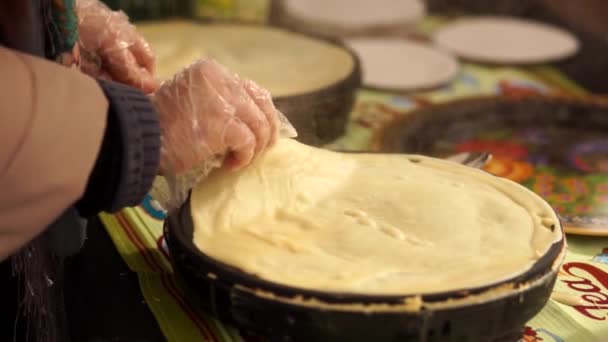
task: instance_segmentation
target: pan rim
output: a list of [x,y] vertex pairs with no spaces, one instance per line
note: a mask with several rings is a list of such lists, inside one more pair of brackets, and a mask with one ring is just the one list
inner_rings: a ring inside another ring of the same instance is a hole
[[184,258],[202,271],[198,275],[213,281],[219,280],[232,286],[237,286],[244,289],[254,289],[262,293],[271,294],[278,298],[292,298],[313,299],[330,305],[351,304],[374,305],[384,304],[389,305],[403,305],[409,301],[418,299],[427,304],[431,304],[463,299],[470,296],[481,295],[509,287],[514,291],[525,285],[545,277],[552,272],[556,272],[556,268],[563,262],[566,248],[565,235],[561,222],[559,224],[561,238],[553,243],[542,257],[526,270],[512,277],[483,286],[424,294],[418,293],[388,294],[367,294],[323,291],[296,287],[267,280],[246,272],[238,268],[208,256],[195,246],[192,239],[194,229],[190,208],[191,193],[185,203],[167,217],[164,223],[164,234],[171,254],[172,249],[183,251],[184,255],[173,262],[183,262]]

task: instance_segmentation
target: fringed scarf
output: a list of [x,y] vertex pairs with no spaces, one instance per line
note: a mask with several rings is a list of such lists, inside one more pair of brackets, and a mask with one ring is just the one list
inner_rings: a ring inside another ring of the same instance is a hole
[[[63,300],[63,286],[62,282],[63,268],[63,261],[54,255],[47,245],[47,241],[44,235],[31,242],[18,253],[12,257],[13,276],[17,278],[18,298],[18,310],[15,320],[15,338],[23,338],[25,342],[63,342],[67,340],[67,335],[65,311]],[[20,331],[24,331],[25,336],[20,336]]]
[[[31,242],[12,257],[13,276],[18,280],[18,312],[15,319],[15,339],[19,330],[25,331],[25,342],[65,342],[69,340],[63,293],[63,257],[54,251],[49,236],[46,232]],[[78,54],[74,54],[78,37],[77,20],[75,9],[75,0],[29,0],[30,3],[14,4],[13,12],[28,14],[14,19],[28,21],[29,29],[6,29],[5,42],[0,42],[12,48],[30,53],[34,53],[68,66],[74,64]],[[10,28],[10,23],[4,23],[1,28]],[[40,32],[44,37],[44,43],[39,38]],[[21,22],[14,26],[25,25]],[[15,35],[26,35],[21,37]]]

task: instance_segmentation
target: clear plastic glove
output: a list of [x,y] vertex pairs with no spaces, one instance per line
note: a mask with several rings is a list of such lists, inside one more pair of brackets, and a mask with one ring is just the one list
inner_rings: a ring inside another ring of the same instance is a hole
[[77,7],[80,53],[81,51],[80,70],[92,76],[112,80],[139,88],[146,93],[151,93],[158,88],[158,83],[154,78],[155,56],[149,44],[130,22],[126,14],[120,11],[113,11],[98,0],[77,0]]
[[[252,81],[241,78],[213,60],[202,60],[196,62],[176,75],[172,80],[163,83],[159,89],[152,95],[152,100],[157,110],[161,127],[161,174],[166,178],[171,193],[168,210],[180,203],[185,195],[196,183],[213,169],[222,166],[234,170],[247,165],[259,154],[274,143],[279,136],[294,138],[297,134],[294,129],[275,107],[269,92],[261,88]],[[167,201],[162,205],[167,207]]]

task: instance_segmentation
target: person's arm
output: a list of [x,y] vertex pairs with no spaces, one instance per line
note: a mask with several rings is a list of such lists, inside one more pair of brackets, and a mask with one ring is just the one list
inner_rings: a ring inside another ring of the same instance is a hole
[[4,259],[40,233],[68,207],[75,205],[85,217],[101,211],[115,211],[121,208],[138,204],[148,191],[158,170],[160,150],[160,132],[157,115],[148,97],[135,89],[109,82],[98,81],[78,72],[41,59],[0,47],[0,128],[0,234],[0,260]]
[[160,88],[151,99],[135,88],[110,82],[100,81],[41,59],[0,48],[0,126],[3,130],[0,139],[0,261],[40,233],[67,208],[75,206],[84,217],[103,211],[114,211],[139,204],[150,188],[161,164],[164,176],[175,178],[214,160],[216,155],[226,155],[226,165],[233,169],[245,166],[277,138],[279,117],[269,93],[250,81],[241,79],[214,61],[200,61],[188,67]]
[[87,184],[88,177],[95,163],[105,129],[108,104],[106,98],[94,79],[43,60],[0,47],[0,127],[2,131],[0,137],[0,260],[5,258],[37,235],[60,214],[81,196]]

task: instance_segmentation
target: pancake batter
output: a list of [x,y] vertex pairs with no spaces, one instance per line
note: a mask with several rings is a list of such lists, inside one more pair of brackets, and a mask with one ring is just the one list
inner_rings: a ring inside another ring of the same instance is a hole
[[222,171],[214,173],[192,193],[191,206],[195,228],[194,244],[209,256],[270,281],[307,289],[366,294],[393,294],[430,293],[488,285],[524,272],[547,251],[550,245],[561,238],[558,220],[549,206],[537,196],[518,184],[455,163],[418,156],[337,153],[307,146],[293,140],[283,139],[249,167],[235,173]]

